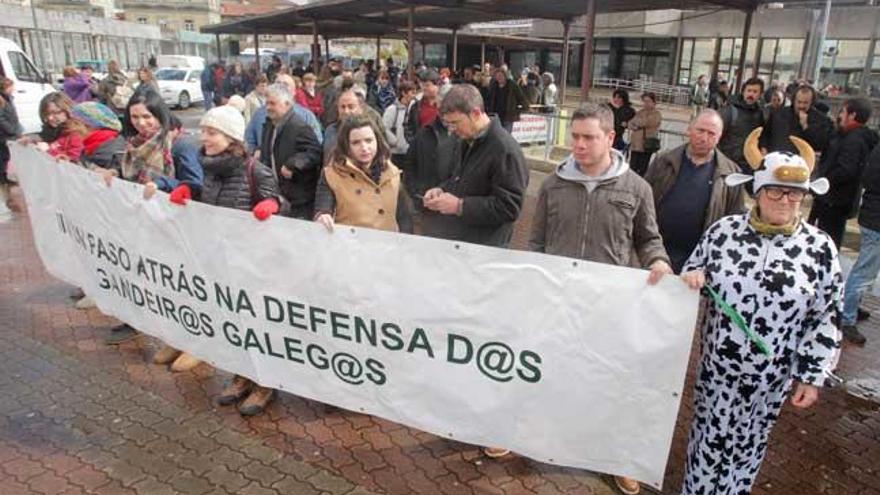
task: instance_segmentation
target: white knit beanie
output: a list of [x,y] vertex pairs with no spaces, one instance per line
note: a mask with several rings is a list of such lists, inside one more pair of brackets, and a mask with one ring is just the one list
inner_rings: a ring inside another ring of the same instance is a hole
[[227,105],[231,106],[239,111],[239,112],[244,113],[246,106],[246,102],[244,98],[239,95],[235,94],[230,97],[227,102]]
[[204,114],[199,123],[200,127],[210,127],[218,130],[234,140],[240,142],[244,142],[245,127],[246,127],[243,115],[232,106],[225,105],[223,106],[215,107]]

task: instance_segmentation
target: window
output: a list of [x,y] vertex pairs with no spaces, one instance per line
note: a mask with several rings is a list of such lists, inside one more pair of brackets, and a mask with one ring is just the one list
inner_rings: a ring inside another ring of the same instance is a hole
[[147,24],[148,20],[146,17],[138,17],[136,21],[140,24]]
[[195,31],[195,26],[193,21],[191,20],[184,20],[184,30],[189,31]]
[[159,69],[155,74],[155,78],[160,81],[184,81],[186,74],[186,70],[176,69]]
[[202,70],[193,70],[187,78],[187,82],[199,82]]
[[13,72],[19,81],[26,82],[42,83],[44,78],[23,53],[17,52],[8,52],[8,55]]

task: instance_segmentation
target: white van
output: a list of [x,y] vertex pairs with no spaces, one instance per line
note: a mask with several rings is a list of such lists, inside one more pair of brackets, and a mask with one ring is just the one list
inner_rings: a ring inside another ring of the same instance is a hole
[[46,74],[39,70],[31,60],[14,41],[6,38],[0,38],[0,74],[14,81],[14,102],[20,121],[25,133],[35,133],[40,131],[42,126],[39,114],[39,103],[44,96],[56,90],[48,81]]

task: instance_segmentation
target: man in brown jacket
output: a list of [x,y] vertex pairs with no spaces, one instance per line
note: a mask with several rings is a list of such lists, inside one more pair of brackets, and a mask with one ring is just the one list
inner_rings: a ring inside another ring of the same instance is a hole
[[[613,114],[607,106],[586,104],[573,113],[571,126],[572,154],[543,183],[540,189],[530,239],[530,250],[620,266],[634,266],[634,261],[651,271],[648,280],[649,285],[657,283],[663,275],[673,273],[658,230],[650,188],[645,181],[630,169],[623,155],[612,147],[615,138]],[[622,492],[630,494],[639,493],[639,482],[629,478],[615,477],[615,481]],[[634,252],[638,260],[630,260]]]
[[653,161],[644,178],[651,186],[659,226],[666,250],[670,257],[674,271],[678,273],[707,228],[722,217],[745,211],[742,186],[726,187],[724,180],[726,176],[740,171],[739,166],[716,148],[723,131],[723,121],[715,110],[708,109],[701,112],[693,119],[688,128],[688,143],[661,154]]

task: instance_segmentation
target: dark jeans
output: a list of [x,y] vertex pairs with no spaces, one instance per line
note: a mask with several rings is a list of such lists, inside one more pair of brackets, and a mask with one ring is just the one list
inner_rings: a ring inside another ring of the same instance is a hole
[[7,143],[3,140],[0,144],[0,184],[4,184],[8,181],[7,176],[7,171],[8,163],[10,159],[10,154]]
[[838,249],[841,247],[849,214],[850,208],[843,208],[837,207],[816,201],[813,205],[808,221],[827,233],[831,237]]
[[653,153],[632,151],[630,158],[630,168],[640,176],[644,176],[650,163]]
[[203,94],[204,102],[203,100],[204,108],[206,111],[211,109],[214,105],[214,92],[209,90],[203,90]]

